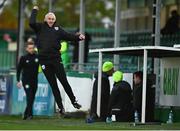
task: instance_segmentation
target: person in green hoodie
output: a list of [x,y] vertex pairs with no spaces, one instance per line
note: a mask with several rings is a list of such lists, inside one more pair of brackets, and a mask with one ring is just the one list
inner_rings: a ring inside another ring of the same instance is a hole
[[64,66],[65,69],[69,69],[70,68],[69,63],[70,63],[70,59],[68,51],[68,43],[65,41],[63,41],[59,44],[61,44],[61,49],[60,50],[62,62]]
[[93,121],[106,121],[107,114],[108,108],[108,104],[110,93],[110,84],[109,77],[112,76],[112,75],[114,71],[114,66],[112,62],[108,61],[107,61],[103,63],[102,70],[102,75],[101,92],[101,101],[100,116],[98,116],[96,112],[97,112],[97,101],[98,85],[98,73],[95,73],[94,77],[95,79],[93,86],[92,100],[91,101],[90,114],[89,114],[91,119],[93,119]]
[[114,82],[112,90],[110,96],[108,106],[108,111],[107,115],[106,122],[109,123],[112,121],[111,118],[112,114],[114,114],[116,119],[116,121],[121,122],[129,122],[133,120],[133,113],[132,96],[132,91],[131,87],[129,83],[123,80],[123,73],[120,71],[115,71],[117,72],[113,73],[113,80]]

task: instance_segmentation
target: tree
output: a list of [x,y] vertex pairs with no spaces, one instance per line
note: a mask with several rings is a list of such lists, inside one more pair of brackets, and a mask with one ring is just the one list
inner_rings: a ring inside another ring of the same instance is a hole
[[[102,22],[102,18],[107,17],[109,17],[113,22],[114,20],[115,4],[115,0],[85,0],[85,8],[86,12],[85,13],[86,23],[86,27],[101,27],[103,26]],[[73,27],[79,27],[79,16],[80,0],[53,0],[53,9],[57,17],[57,23],[63,26],[64,27],[72,28]],[[18,13],[18,1],[16,0],[12,0],[10,1],[11,3],[10,4],[5,6],[3,11],[0,15],[0,20],[1,18],[0,24],[0,28],[6,28],[17,29],[18,21],[17,23]],[[37,17],[38,21],[43,21],[44,17],[44,16],[48,11],[48,0],[26,0],[25,17],[25,28],[29,30],[29,24],[28,26],[30,12],[34,5],[38,5],[40,9]],[[109,2],[113,4],[112,8],[107,8],[107,3]]]
[[1,4],[0,2],[0,9],[3,8],[4,5],[7,0],[3,0]]

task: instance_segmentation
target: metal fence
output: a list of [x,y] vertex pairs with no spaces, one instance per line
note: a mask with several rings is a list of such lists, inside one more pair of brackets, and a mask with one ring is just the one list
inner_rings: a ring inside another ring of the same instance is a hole
[[16,52],[9,51],[4,49],[0,49],[0,71],[7,71],[11,69],[15,68],[16,62]]
[[[114,31],[111,29],[87,29],[86,32],[90,35],[92,40],[90,41],[89,46],[90,49],[101,48],[109,48],[114,46]],[[153,45],[151,37],[151,31],[137,31],[135,32],[123,32],[120,37],[120,40],[121,46],[138,46]],[[8,48],[8,43],[3,42],[1,38],[0,39],[0,71],[6,71],[16,67],[16,51],[9,51]],[[128,72],[132,72],[136,70],[137,70],[138,57],[122,56],[120,56],[120,63],[119,68],[123,71]],[[91,53],[93,54],[88,54],[88,63],[84,63],[84,71],[91,72],[93,72],[97,70],[98,64],[97,66],[98,60],[98,54],[95,54]],[[175,44],[179,44],[180,38],[180,34],[177,34],[173,35],[167,35],[161,36],[161,45],[166,46],[172,46]],[[113,55],[103,55],[104,61],[109,60],[113,61]],[[70,58],[72,58],[73,45],[69,45],[69,50]],[[78,69],[74,67],[78,64],[76,63],[70,63],[71,67],[73,67],[69,69],[76,70]],[[16,34],[13,30],[13,32],[8,31],[13,37],[15,39]],[[26,37],[30,36],[34,33],[31,32],[27,32],[29,33],[26,33]],[[149,68],[151,68],[151,60],[149,60]],[[1,37],[3,32],[4,34],[5,32],[6,31],[1,32],[0,30],[0,35]]]

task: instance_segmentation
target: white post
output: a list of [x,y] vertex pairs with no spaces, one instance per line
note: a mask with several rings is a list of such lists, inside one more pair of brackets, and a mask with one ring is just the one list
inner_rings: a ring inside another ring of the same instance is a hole
[[99,52],[99,59],[98,72],[98,83],[97,96],[97,115],[100,116],[100,112],[101,106],[100,107],[101,103],[100,105],[101,101],[101,82],[102,78],[101,80],[102,76],[102,52]]
[[[85,34],[85,4],[84,0],[80,0],[80,26],[79,24],[80,28],[80,33]],[[79,64],[78,69],[79,71],[83,71],[84,56],[84,41],[80,41],[79,44],[79,62],[78,60]]]
[[[121,1],[120,0],[116,0],[116,7],[115,20],[115,24],[114,29],[115,27],[114,31],[115,29],[114,35],[115,33],[114,42],[114,46],[115,48],[120,46],[120,3]],[[115,68],[114,66],[115,70],[117,70],[119,66],[118,67],[119,63],[119,55],[114,55],[114,62]]]
[[147,53],[148,53],[147,49],[144,49],[144,53],[143,68],[143,81],[142,96],[142,106],[141,121],[143,123],[145,123],[145,119],[146,115],[145,117],[146,107],[146,90],[147,76]]

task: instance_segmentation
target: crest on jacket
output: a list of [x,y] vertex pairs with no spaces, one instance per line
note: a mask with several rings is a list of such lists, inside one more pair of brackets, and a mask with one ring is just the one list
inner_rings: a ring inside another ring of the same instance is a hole
[[54,27],[55,30],[59,30],[59,27]]

